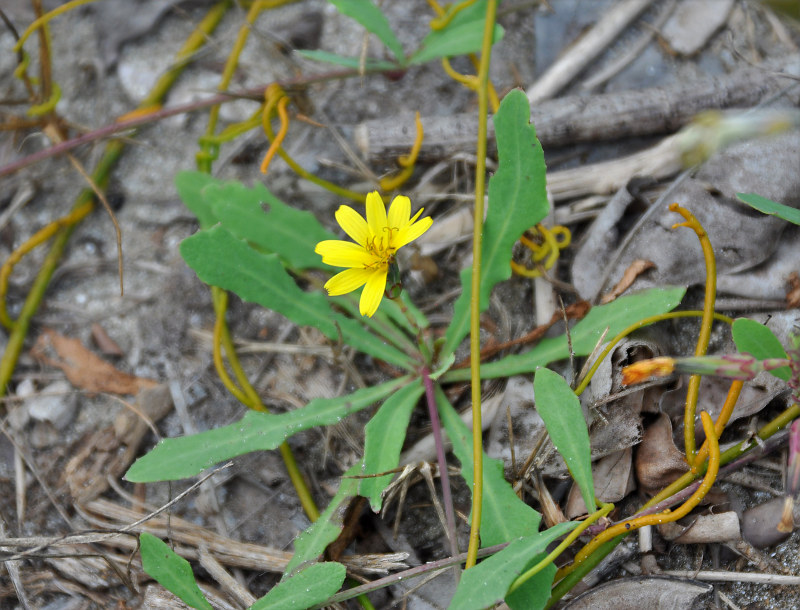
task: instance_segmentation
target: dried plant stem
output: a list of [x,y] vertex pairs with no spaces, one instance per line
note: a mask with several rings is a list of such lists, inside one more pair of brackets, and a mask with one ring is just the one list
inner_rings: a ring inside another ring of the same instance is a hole
[[473,223],[473,261],[471,283],[470,322],[470,362],[471,380],[473,453],[472,519],[466,565],[467,569],[475,565],[480,544],[480,528],[482,512],[483,486],[483,464],[481,407],[480,360],[480,287],[482,242],[485,190],[485,167],[487,150],[488,92],[488,77],[497,5],[496,0],[489,0],[487,4],[480,63],[478,73],[479,128],[477,141],[475,179],[475,197]]

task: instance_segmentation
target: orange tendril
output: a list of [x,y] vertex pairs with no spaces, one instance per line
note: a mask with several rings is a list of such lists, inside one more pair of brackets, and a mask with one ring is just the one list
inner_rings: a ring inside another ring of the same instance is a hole
[[[277,100],[277,112],[280,122],[280,128],[276,136],[272,142],[264,158],[260,167],[260,172],[266,174],[271,161],[281,146],[288,132],[289,124],[289,119],[287,111],[287,107],[289,100],[288,96],[284,95]],[[268,122],[270,119],[269,115],[272,109],[271,104],[265,104],[263,118],[263,122]],[[270,94],[267,92],[264,96],[268,98]]]
[[[677,213],[685,218],[685,222],[675,224],[672,228],[684,227],[691,228],[696,234],[699,240],[703,251],[706,268],[706,275],[705,294],[701,326],[695,351],[695,356],[702,356],[706,354],[710,338],[713,317],[716,292],[716,262],[712,246],[705,230],[693,214],[676,203],[669,205],[669,210]],[[696,449],[694,431],[697,402],[701,377],[700,375],[691,375],[688,383],[684,417],[684,435],[686,460],[690,465],[695,464],[695,457]]]

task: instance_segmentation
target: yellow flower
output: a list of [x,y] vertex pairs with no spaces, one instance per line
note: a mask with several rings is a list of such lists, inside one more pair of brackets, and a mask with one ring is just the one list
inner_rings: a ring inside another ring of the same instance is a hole
[[318,243],[314,251],[321,255],[324,263],[334,266],[349,268],[332,277],[325,285],[329,295],[334,296],[349,293],[364,285],[360,300],[360,314],[371,317],[377,310],[386,288],[387,276],[398,249],[421,236],[432,225],[432,219],[428,217],[417,220],[423,211],[419,210],[414,216],[410,217],[410,199],[404,196],[396,196],[391,203],[387,216],[386,208],[378,192],[368,193],[366,200],[366,220],[351,207],[344,205],[340,206],[335,215],[337,221],[353,242],[337,240],[327,240]]

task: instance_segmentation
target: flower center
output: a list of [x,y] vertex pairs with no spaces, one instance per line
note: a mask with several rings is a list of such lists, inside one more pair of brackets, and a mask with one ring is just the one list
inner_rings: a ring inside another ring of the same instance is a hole
[[367,241],[366,250],[377,259],[368,267],[387,265],[394,262],[394,258],[397,248],[392,246],[392,239],[393,231],[398,231],[398,228],[385,226],[382,235],[374,235]]

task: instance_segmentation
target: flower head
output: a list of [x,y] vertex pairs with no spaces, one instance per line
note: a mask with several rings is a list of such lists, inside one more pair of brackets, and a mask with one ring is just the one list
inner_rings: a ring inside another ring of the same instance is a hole
[[348,293],[365,285],[361,295],[359,308],[362,315],[371,316],[376,312],[385,291],[388,273],[398,249],[421,236],[433,224],[430,216],[417,220],[424,210],[420,209],[412,218],[410,214],[410,199],[404,196],[396,196],[391,203],[388,213],[378,191],[368,193],[366,200],[366,220],[351,207],[344,205],[340,206],[335,215],[337,221],[353,242],[338,240],[326,240],[318,243],[314,251],[321,255],[324,263],[334,266],[348,268],[330,279],[324,286],[330,295],[334,296]]

